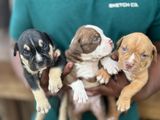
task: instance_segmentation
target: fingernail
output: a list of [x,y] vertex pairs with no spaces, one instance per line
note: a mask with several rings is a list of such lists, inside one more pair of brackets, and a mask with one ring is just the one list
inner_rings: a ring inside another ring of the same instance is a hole
[[72,63],[70,63],[72,62],[68,63],[68,67],[71,68],[72,68]]

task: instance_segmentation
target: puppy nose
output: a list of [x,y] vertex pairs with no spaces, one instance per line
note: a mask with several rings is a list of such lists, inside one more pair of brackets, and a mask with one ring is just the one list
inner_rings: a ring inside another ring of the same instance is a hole
[[112,47],[113,45],[113,44],[112,40],[109,40],[108,42]]
[[132,63],[126,63],[125,65],[127,69],[131,69],[132,68],[134,64]]

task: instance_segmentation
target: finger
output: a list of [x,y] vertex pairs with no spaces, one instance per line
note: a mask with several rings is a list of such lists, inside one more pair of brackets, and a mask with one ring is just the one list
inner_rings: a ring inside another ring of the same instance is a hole
[[68,62],[64,68],[63,75],[65,76],[70,73],[70,72],[72,69],[74,65],[74,63],[72,62]]
[[91,92],[95,91],[99,91],[100,87],[101,86],[103,85],[101,85],[97,87],[89,88],[85,89],[86,91]]
[[88,90],[87,95],[90,97],[95,96],[100,94],[100,93],[96,91],[92,92],[89,92]]

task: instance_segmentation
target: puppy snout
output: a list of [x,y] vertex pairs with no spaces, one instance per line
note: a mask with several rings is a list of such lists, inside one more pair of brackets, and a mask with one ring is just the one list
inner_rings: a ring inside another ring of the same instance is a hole
[[125,66],[127,69],[131,69],[134,65],[134,63],[130,63],[126,62],[125,65]]
[[108,41],[108,42],[111,47],[114,47],[113,41],[111,40]]

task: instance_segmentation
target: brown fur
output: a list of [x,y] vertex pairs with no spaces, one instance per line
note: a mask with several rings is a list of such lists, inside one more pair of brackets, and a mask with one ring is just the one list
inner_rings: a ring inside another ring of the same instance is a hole
[[[102,105],[101,96],[99,95],[91,97],[90,96],[88,100],[86,103],[78,104],[73,100],[73,96],[71,91],[67,92],[69,93],[65,93],[64,97],[61,104],[60,111],[59,120],[66,120],[68,115],[71,120],[80,120],[82,116],[82,112],[83,113],[87,111],[90,111],[95,115],[98,120],[107,120],[107,118],[112,116],[115,109],[113,109],[111,108],[109,112],[110,113],[108,117],[107,115],[108,115],[104,109],[105,105]],[[97,31],[92,28],[87,28],[82,26],[76,33],[76,34],[71,43],[70,47],[66,52],[66,56],[69,62],[70,61],[71,61],[75,63],[84,62],[82,57],[81,54],[86,54],[93,52],[100,44],[102,40],[101,36],[100,35]],[[90,78],[86,80],[85,78],[79,78],[84,81],[83,83],[86,89],[87,88],[91,88],[100,85],[97,81],[96,83],[96,75],[92,78]],[[71,72],[65,77],[64,82],[65,84],[69,84],[73,82],[76,78],[77,76],[76,74],[77,68],[74,66]],[[110,104],[111,103],[113,103],[112,99],[108,99]],[[115,102],[113,106],[113,104],[109,107],[113,107],[115,108]],[[118,119],[116,118],[118,117],[114,114],[115,119],[114,120]],[[95,42],[94,39],[98,39],[98,42]],[[108,80],[110,76],[109,77],[109,73],[108,76],[106,79]],[[90,61],[88,62],[93,62],[91,61]],[[66,113],[64,112],[67,112],[67,114]]]
[[[123,112],[129,109],[130,108],[131,98],[139,91],[140,91],[147,82],[148,80],[148,68],[150,65],[153,59],[155,59],[156,61],[157,53],[155,46],[152,43],[150,39],[145,35],[141,33],[133,33],[126,36],[122,37],[118,43],[118,56],[119,58],[118,62],[119,66],[121,69],[126,71],[125,68],[125,63],[130,57],[133,53],[135,54],[135,58],[132,64],[133,64],[132,70],[131,71],[127,71],[126,75],[129,80],[131,83],[122,89],[121,93],[117,102],[118,109],[122,112]],[[125,53],[123,50],[126,46],[127,50]]]
[[96,49],[96,48],[100,43],[101,42],[97,43],[93,43],[93,38],[95,37],[100,39],[100,36],[98,32],[93,29],[89,28],[85,28],[82,26],[76,33],[75,37],[72,39],[74,39],[70,46],[70,50],[69,48],[66,52],[66,55],[68,59],[69,60],[74,62],[79,61],[81,61],[80,54],[83,53],[88,53]]

